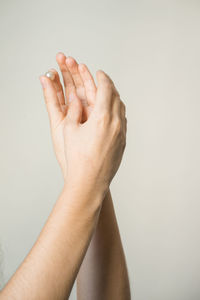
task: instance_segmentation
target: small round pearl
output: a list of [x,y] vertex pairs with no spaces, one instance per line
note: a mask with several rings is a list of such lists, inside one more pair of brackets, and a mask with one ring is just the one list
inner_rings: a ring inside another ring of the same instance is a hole
[[55,74],[51,71],[49,71],[45,73],[45,77],[46,76],[52,80],[56,79],[55,78]]

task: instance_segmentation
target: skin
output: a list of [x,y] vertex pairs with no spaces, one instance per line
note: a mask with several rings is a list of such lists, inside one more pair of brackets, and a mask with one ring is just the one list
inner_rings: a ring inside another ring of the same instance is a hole
[[93,78],[85,65],[78,65],[74,59],[59,53],[56,58],[62,74],[64,83],[64,92],[57,71],[52,70],[55,74],[55,80],[51,80],[45,76],[40,77],[50,122],[51,131],[55,153],[63,173],[64,181],[63,189],[45,225],[30,252],[23,262],[1,292],[0,299],[65,299],[69,297],[74,282],[78,274],[78,299],[130,299],[130,293],[127,272],[124,255],[109,188],[110,184],[120,165],[126,143],[126,126],[125,107],[112,81],[107,74],[100,70],[96,72],[98,88],[95,84]]

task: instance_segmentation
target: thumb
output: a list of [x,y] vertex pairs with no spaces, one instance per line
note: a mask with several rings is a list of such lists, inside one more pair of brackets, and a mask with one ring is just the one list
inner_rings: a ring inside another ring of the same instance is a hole
[[77,96],[75,92],[71,92],[69,96],[69,105],[67,113],[67,120],[71,121],[72,122],[77,124],[81,122],[82,116],[82,106],[81,101],[78,96]]

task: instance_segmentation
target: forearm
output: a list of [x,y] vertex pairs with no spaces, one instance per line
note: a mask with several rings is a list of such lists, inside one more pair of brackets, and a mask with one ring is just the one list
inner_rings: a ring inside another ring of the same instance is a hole
[[32,300],[40,299],[44,300],[66,299],[69,295],[81,263],[86,251],[97,222],[101,206],[103,193],[98,191],[84,191],[83,189],[78,191],[69,189],[65,186],[50,215],[37,241],[28,255],[17,271],[2,291],[1,299]]
[[122,244],[112,201],[111,195],[109,190],[103,202],[99,219],[98,224],[94,233],[86,254],[78,274],[77,281],[77,292],[78,300],[103,300],[101,299],[130,300],[130,292],[127,269]]

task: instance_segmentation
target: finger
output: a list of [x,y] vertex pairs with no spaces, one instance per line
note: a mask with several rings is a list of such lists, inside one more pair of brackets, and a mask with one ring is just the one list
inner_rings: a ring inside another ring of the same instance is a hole
[[[80,99],[85,101],[86,97],[84,84],[82,79],[80,75],[79,69],[78,68],[78,64],[74,58],[72,57],[67,57],[66,59],[66,63],[67,67],[70,72],[74,82],[76,89],[76,91],[77,95]],[[82,103],[86,105],[88,103]]]
[[113,90],[113,91],[115,94],[115,95],[120,97],[120,95],[113,81],[108,74],[104,72],[104,74],[110,82],[112,86]]
[[39,78],[43,88],[43,92],[47,110],[49,115],[50,122],[53,127],[57,126],[58,123],[62,120],[64,116],[62,111],[61,108],[58,97],[57,96],[56,90],[55,88],[52,80],[46,76],[40,76]]
[[76,125],[80,123],[81,123],[82,117],[83,106],[82,106],[80,98],[75,94],[77,93],[71,93],[69,96],[69,104],[68,111],[66,119],[66,122],[69,122]]
[[65,59],[66,61],[66,57],[63,53],[59,52],[56,56],[56,60],[59,66],[60,70],[62,74],[64,84],[65,88],[65,94],[68,102],[69,96],[69,95],[71,92],[75,92],[75,85],[73,79],[69,70],[66,64]]
[[106,75],[103,71],[100,70],[96,72],[97,80],[97,85],[98,83],[97,90],[95,104],[95,105],[93,112],[100,111],[98,112],[107,110],[106,111],[110,112],[111,110],[113,94],[113,85],[111,81]]
[[66,106],[64,93],[62,85],[60,81],[60,78],[58,73],[55,69],[51,68],[53,69],[48,70],[54,74],[54,78],[53,82],[57,95],[57,96],[59,100],[60,105],[63,112],[66,112]]
[[97,91],[96,85],[94,79],[89,70],[85,64],[79,64],[78,67],[81,78],[82,78],[86,93],[86,95],[88,102],[89,105],[93,105],[95,101],[96,93],[96,89]]
[[74,83],[77,89],[78,88],[84,88],[83,82],[78,69],[78,64],[74,58],[69,56],[66,59],[66,64],[68,68],[68,69],[70,72],[73,79]]

